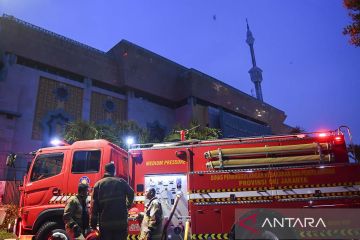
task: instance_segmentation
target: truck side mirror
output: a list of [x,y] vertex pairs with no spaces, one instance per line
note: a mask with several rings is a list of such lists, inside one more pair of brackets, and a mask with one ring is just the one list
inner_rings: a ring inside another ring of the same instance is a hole
[[6,165],[9,167],[11,167],[15,168],[15,163],[17,155],[13,153],[10,153],[7,157],[6,161]]

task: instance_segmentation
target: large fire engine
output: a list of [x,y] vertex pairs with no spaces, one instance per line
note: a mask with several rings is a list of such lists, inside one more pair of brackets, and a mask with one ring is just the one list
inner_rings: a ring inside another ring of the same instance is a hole
[[358,162],[349,160],[344,133],[339,130],[317,133],[304,133],[292,135],[254,137],[203,141],[193,140],[170,143],[135,145],[127,152],[115,145],[104,140],[93,140],[76,142],[69,146],[38,149],[21,189],[20,217],[17,222],[16,232],[19,236],[29,234],[35,235],[35,239],[49,239],[55,236],[62,236],[63,230],[62,216],[64,205],[71,195],[75,194],[78,182],[88,182],[92,188],[95,182],[102,177],[104,171],[103,166],[110,161],[115,162],[117,175],[129,181],[136,194],[133,207],[129,212],[129,239],[136,239],[140,230],[140,224],[134,217],[139,211],[143,211],[146,200],[144,194],[146,188],[154,187],[163,209],[166,237],[174,239],[182,239],[187,231],[192,239],[228,239],[233,237],[236,209],[245,208],[304,208],[309,207],[358,208],[360,204],[360,166]]

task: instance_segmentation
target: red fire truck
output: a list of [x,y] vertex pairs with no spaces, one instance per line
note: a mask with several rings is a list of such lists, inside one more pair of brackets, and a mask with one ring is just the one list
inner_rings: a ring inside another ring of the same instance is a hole
[[127,180],[136,193],[135,201],[133,207],[129,212],[129,239],[136,239],[140,230],[140,225],[133,216],[144,209],[144,190],[149,187],[154,187],[162,205],[167,238],[182,239],[187,229],[192,239],[226,239],[233,238],[233,226],[235,222],[235,210],[242,208],[304,208],[309,207],[360,208],[360,166],[357,161],[349,159],[343,132],[339,130],[317,133],[304,133],[292,135],[254,137],[205,141],[193,140],[169,143],[135,145],[127,152],[115,145],[104,140],[79,141],[69,146],[46,148],[38,150],[21,188],[20,216],[17,221],[16,232],[18,236],[35,235],[35,239],[49,239],[63,236],[62,216],[64,205],[71,195],[75,194],[78,182],[88,182],[92,188],[95,182],[102,177],[104,171],[103,166],[110,161],[115,163],[117,175]]

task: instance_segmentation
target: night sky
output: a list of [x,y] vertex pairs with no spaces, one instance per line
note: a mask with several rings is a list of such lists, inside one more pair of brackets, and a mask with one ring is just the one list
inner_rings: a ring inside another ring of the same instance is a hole
[[106,52],[123,38],[189,68],[194,68],[220,80],[250,95],[254,87],[247,71],[252,67],[249,48],[245,41],[246,35],[246,17],[255,38],[255,49],[257,65],[263,70],[263,80],[262,84],[264,101],[284,111],[288,115],[286,123],[292,126],[298,125],[308,131],[316,131],[324,129],[334,129],[343,124],[351,128],[356,143],[360,145],[360,48],[356,48],[348,43],[348,36],[342,35],[342,29],[351,21],[341,0],[306,0],[296,1],[274,0],[197,0],[164,0],[160,1],[142,0],[111,1],[65,0],[60,1],[40,0],[0,0],[0,14],[5,13]]

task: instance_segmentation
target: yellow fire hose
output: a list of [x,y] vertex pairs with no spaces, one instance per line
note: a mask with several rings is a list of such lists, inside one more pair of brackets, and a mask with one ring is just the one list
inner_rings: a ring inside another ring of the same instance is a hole
[[188,240],[188,236],[190,224],[189,220],[187,220],[185,225],[184,240]]
[[271,154],[291,152],[312,151],[317,152],[320,146],[321,150],[329,150],[331,146],[327,143],[312,143],[308,144],[289,145],[279,146],[267,146],[263,147],[243,148],[238,148],[220,149],[204,152],[205,158],[209,159],[218,158],[220,153],[223,157],[229,156],[257,154]]
[[330,154],[324,155],[322,157],[318,154],[316,155],[295,156],[287,157],[263,158],[245,159],[238,159],[224,160],[222,163],[219,161],[212,161],[205,164],[209,168],[220,168],[221,163],[225,168],[226,167],[234,167],[249,166],[262,165],[273,164],[277,165],[278,164],[301,163],[301,162],[305,163],[314,161],[315,162],[322,160],[331,161],[331,156]]

